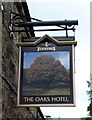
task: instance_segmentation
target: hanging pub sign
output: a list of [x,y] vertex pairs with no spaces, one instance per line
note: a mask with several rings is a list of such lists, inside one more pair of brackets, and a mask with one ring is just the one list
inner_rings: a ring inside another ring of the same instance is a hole
[[44,35],[44,36],[40,38],[33,42],[25,42],[16,44],[19,46],[20,53],[19,56],[19,73],[18,92],[18,106],[75,106],[74,81],[74,47],[77,43],[76,41],[72,40],[64,41],[66,40],[61,41],[49,36],[50,35]]

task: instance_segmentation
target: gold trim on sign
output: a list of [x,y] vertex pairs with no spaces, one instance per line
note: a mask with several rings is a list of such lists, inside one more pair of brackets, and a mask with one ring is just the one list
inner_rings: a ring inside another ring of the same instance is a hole
[[18,47],[21,46],[26,46],[24,47],[29,46],[35,46],[42,42],[43,40],[47,38],[48,39],[52,42],[56,44],[57,45],[73,45],[71,44],[76,45],[77,45],[77,41],[59,41],[54,38],[49,36],[50,35],[45,34],[47,35],[45,35],[34,42],[20,42],[16,44]]
[[17,97],[17,106],[19,106],[20,96],[20,76],[21,64],[21,47],[19,47],[19,65],[18,78],[18,89],[17,94],[18,92]]

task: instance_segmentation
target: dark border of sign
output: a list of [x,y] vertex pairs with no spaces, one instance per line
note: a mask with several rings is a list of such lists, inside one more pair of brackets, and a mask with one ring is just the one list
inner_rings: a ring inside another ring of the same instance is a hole
[[[32,46],[24,47],[26,46],[21,46],[19,47],[20,51],[18,52],[20,52],[19,57],[19,75],[18,90],[18,94],[17,105],[20,106],[40,106],[38,107],[45,106],[67,106],[65,107],[71,106],[75,106],[75,96],[74,87],[75,89],[74,82],[74,45],[70,44],[72,45],[69,45],[59,46],[55,45],[53,42],[52,45],[54,44],[54,46],[56,47],[56,51],[63,51],[61,50],[65,51],[69,51],[70,53],[70,84],[71,82],[70,87],[70,95],[56,95],[50,96],[52,95],[48,96],[40,96],[42,95],[38,96],[23,96],[22,93],[22,88],[23,72],[23,52],[37,52],[36,49],[36,47],[42,45],[40,44],[35,47],[34,45],[34,47]],[[55,102],[50,101],[46,101],[42,102],[41,101],[39,102],[33,101],[35,102],[31,101],[33,102],[26,102],[24,101],[24,97],[34,97],[34,99],[37,97],[49,97],[51,100],[51,97],[68,97],[69,101],[63,102],[65,101],[61,102],[59,102],[53,101]],[[51,52],[49,51],[44,51],[47,52]]]

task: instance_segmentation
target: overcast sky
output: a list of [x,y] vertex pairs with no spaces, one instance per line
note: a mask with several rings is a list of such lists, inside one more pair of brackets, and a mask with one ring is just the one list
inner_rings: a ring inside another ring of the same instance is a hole
[[61,51],[57,52],[25,52],[24,55],[24,68],[30,68],[30,66],[34,61],[34,59],[35,61],[37,57],[44,55],[50,55],[54,57],[56,61],[57,60],[61,60],[60,61],[66,68],[67,69],[71,68],[70,67],[69,53],[68,51],[64,52],[66,51],[62,52],[64,51],[60,52]]
[[[90,79],[90,0],[26,0],[28,3],[29,8],[31,17],[37,18],[43,20],[43,21],[54,20],[66,20],[64,19],[71,20],[78,20],[79,24],[80,25],[76,26],[75,38],[77,42],[77,46],[75,50],[75,59],[76,57],[75,66],[76,71],[75,78],[75,83],[76,107],[42,107],[41,109],[44,115],[49,115],[54,118],[54,117],[59,118],[57,117],[66,118],[76,118],[83,117],[87,116],[87,107],[89,103],[88,98],[88,96],[86,92],[88,89],[87,83],[86,81]],[[48,32],[36,33],[36,36],[41,36],[41,37],[45,34],[61,36],[62,34],[61,30],[60,32]]]
[[[90,71],[91,75],[90,73],[91,80],[92,78],[92,61],[91,63],[92,59],[92,33],[91,35],[92,31],[92,21],[91,23],[92,19],[92,2],[91,0],[90,7]],[[91,84],[91,90],[92,88],[92,84]],[[92,83],[92,79],[91,81],[91,82]]]

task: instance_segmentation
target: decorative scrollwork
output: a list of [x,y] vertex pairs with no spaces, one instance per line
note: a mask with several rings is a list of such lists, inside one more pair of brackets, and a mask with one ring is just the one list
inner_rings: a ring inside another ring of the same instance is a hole
[[[40,26],[39,23],[41,24],[42,23],[43,24],[45,22],[46,24],[46,21],[45,21],[40,20],[35,18],[31,18],[28,16],[21,15],[16,13],[11,12],[11,17],[9,18],[11,18],[10,22],[10,26],[12,26],[12,28],[11,32],[29,32],[30,30],[31,29],[23,30],[24,29],[19,30],[21,29],[17,30],[12,29],[15,27],[15,28],[20,27],[26,27],[26,28],[32,25],[34,27],[36,23],[36,27],[37,26],[37,21],[39,26]],[[75,24],[72,25],[72,22],[71,24],[64,24],[65,21],[65,23],[69,22],[68,23],[70,22],[66,20],[61,22],[63,22],[63,24],[60,25],[59,23],[58,25],[54,23],[53,25],[59,27],[59,29],[41,29],[33,30],[37,32],[42,31],[63,31],[61,30],[66,31],[66,38],[68,35],[68,31],[71,30],[74,32],[75,32],[75,25],[77,25],[78,24],[76,20],[75,23]],[[35,20],[36,22],[30,22],[30,20]],[[29,24],[28,21],[26,23],[26,19],[29,19]],[[49,26],[51,22],[51,21],[47,23],[49,23],[48,26]],[[74,21],[72,21],[73,23],[74,23]],[[42,26],[46,26],[44,25],[42,25]]]

